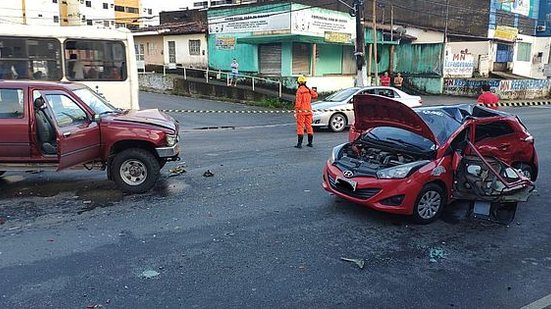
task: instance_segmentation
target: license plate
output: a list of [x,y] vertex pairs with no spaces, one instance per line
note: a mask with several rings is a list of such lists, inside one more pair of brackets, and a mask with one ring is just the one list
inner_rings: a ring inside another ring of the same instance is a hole
[[350,186],[352,190],[352,191],[356,191],[357,183],[357,182],[346,178],[338,177],[336,179],[337,184],[340,183],[344,183]]

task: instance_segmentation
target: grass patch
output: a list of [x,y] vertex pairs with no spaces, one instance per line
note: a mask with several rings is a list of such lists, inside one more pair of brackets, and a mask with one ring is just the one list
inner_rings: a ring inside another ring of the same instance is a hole
[[292,109],[294,106],[294,104],[290,102],[276,98],[265,98],[267,99],[262,99],[257,101],[251,102],[247,102],[248,106],[249,105],[257,106],[266,108],[287,109]]

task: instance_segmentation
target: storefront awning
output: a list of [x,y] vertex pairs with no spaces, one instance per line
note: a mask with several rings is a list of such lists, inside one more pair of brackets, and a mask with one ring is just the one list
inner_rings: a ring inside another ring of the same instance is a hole
[[327,42],[324,37],[309,36],[305,35],[289,34],[281,34],[279,35],[251,36],[252,37],[237,38],[237,43],[258,44],[274,43],[289,42],[298,42],[305,43],[324,44],[350,45],[354,45],[353,42],[339,43],[331,42]]

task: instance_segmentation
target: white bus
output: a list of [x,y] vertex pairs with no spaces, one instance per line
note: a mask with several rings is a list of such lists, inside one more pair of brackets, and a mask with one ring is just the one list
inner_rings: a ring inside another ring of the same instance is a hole
[[116,107],[127,109],[139,109],[138,96],[138,78],[133,37],[130,31],[123,28],[114,30],[85,26],[69,27],[49,26],[4,25],[0,29],[0,79],[25,79],[55,81],[72,81],[85,84],[105,97]]

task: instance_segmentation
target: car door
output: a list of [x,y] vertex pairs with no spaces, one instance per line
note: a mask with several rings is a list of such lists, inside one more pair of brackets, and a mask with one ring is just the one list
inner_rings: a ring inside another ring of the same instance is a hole
[[494,118],[492,119],[477,119],[474,128],[474,145],[483,156],[488,157],[495,157],[504,162],[510,165],[517,161],[528,161],[530,160],[518,160],[523,157],[527,149],[524,149],[518,145],[521,138],[519,131],[518,133],[507,119]]
[[5,133],[0,134],[0,162],[27,161],[30,157],[31,142],[29,132],[29,111],[26,102],[26,96],[25,89],[21,87],[10,87],[0,87],[0,130]]
[[[57,151],[59,163],[58,170],[89,162],[99,158],[101,145],[100,133],[100,129],[97,123],[92,120],[92,116],[85,111],[69,93],[62,91],[49,91],[47,90],[38,92],[45,100],[51,110],[50,116],[52,115],[57,131]],[[37,92],[35,90],[35,97]]]

